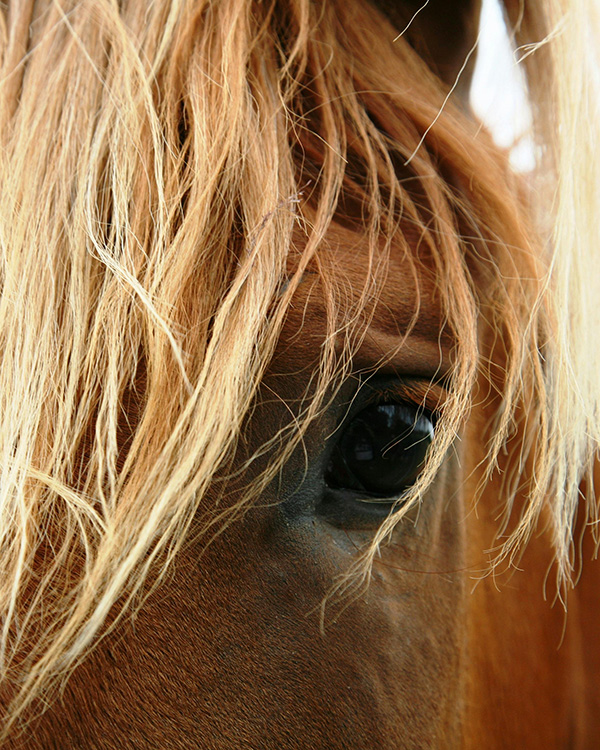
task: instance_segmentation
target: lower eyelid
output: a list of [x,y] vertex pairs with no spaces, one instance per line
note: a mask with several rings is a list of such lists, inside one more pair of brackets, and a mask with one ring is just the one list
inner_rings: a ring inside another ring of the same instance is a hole
[[316,509],[318,516],[333,526],[347,530],[376,528],[392,511],[399,498],[379,499],[379,503],[376,498],[371,499],[359,498],[344,490],[332,490],[328,489]]

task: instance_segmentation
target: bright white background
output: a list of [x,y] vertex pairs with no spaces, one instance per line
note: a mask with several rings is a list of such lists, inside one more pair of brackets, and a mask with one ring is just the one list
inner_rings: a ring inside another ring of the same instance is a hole
[[477,63],[471,93],[471,103],[476,113],[488,126],[499,145],[507,148],[511,147],[511,162],[517,171],[530,171],[534,165],[532,142],[528,135],[531,119],[531,115],[524,90],[522,73],[516,62],[510,45],[501,11],[497,0],[483,0]]

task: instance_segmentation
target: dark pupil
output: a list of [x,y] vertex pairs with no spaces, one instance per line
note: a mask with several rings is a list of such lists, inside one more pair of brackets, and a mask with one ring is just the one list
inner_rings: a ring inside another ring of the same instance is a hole
[[387,497],[397,496],[415,482],[421,470],[429,446],[433,437],[433,425],[429,418],[415,407],[405,404],[378,404],[366,408],[355,417],[345,430],[333,451],[325,479],[330,488],[351,489],[365,492],[372,496]]

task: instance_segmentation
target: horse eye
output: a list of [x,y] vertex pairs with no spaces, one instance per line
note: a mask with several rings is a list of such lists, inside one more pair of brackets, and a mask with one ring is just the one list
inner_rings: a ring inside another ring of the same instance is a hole
[[432,420],[421,408],[405,403],[384,403],[368,406],[355,417],[345,429],[333,450],[325,476],[326,484],[333,490],[349,490],[375,498],[397,498],[415,482],[421,472],[428,448],[432,441],[434,432]]

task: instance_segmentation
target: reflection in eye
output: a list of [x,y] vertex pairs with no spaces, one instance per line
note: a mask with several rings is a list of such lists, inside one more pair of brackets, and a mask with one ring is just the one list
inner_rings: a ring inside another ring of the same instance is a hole
[[355,490],[376,497],[397,497],[414,483],[422,470],[427,451],[433,439],[434,429],[431,416],[423,412],[422,407],[405,403],[383,403],[368,406],[355,417],[344,430],[333,451],[325,476],[327,485],[333,489]]

